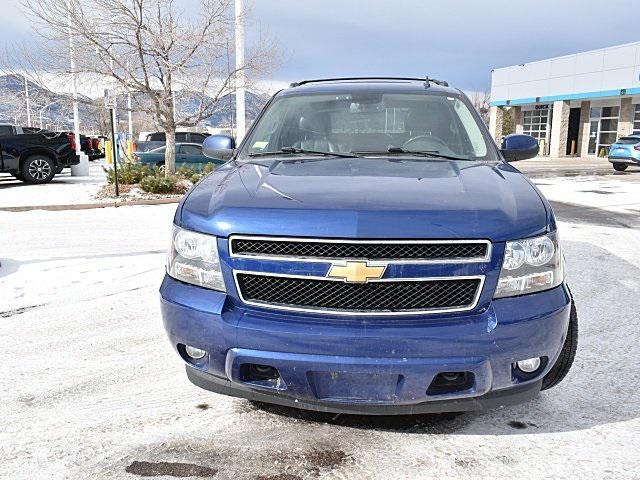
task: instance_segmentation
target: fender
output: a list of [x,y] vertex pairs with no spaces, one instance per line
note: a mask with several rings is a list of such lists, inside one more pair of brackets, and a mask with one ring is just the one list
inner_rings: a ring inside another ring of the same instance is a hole
[[21,152],[19,160],[19,164],[17,168],[21,167],[23,162],[28,158],[33,155],[44,155],[52,159],[55,165],[59,166],[60,164],[58,152],[50,148],[42,147],[31,147],[33,148],[28,148]]

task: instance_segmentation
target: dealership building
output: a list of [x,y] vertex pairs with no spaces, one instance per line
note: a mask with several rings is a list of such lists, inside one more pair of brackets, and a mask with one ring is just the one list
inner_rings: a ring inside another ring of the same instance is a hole
[[606,156],[610,146],[617,138],[634,133],[640,134],[640,42],[632,43],[492,70],[490,126],[492,135],[499,141],[502,136],[502,128],[505,111],[513,109],[516,132],[531,135],[539,140],[542,154],[557,157],[574,155],[585,156]]

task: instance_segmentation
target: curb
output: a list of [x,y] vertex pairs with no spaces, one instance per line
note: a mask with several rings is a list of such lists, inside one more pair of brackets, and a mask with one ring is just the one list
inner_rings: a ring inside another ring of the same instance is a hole
[[59,211],[72,210],[80,210],[104,208],[143,205],[153,205],[179,203],[183,197],[170,198],[148,199],[143,199],[126,201],[114,201],[95,203],[56,205],[28,206],[6,207],[0,207],[0,211],[16,212],[20,212],[36,210]]

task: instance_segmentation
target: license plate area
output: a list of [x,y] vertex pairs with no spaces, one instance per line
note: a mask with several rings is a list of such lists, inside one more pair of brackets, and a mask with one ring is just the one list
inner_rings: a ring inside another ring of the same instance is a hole
[[380,403],[396,402],[402,384],[403,376],[396,374],[361,373],[345,372],[330,372],[310,371],[307,375],[316,397],[321,400],[331,401]]

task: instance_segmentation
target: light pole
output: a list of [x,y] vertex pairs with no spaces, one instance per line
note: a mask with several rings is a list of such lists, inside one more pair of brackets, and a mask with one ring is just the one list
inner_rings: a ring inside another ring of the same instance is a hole
[[31,119],[31,115],[30,98],[28,82],[26,75],[23,75],[24,83],[25,94],[26,104],[27,122],[27,126],[30,127],[32,126]]
[[236,72],[236,132],[236,139],[237,143],[241,142],[246,132],[245,101],[245,84],[246,80],[244,60],[244,43],[243,0],[235,0],[235,42],[236,50],[235,54]]
[[[78,92],[77,77],[75,61],[75,51],[71,21],[71,15],[69,15],[68,27],[69,45],[70,69],[72,80],[73,117],[74,121],[74,134],[76,155],[79,157],[79,164],[71,166],[71,176],[89,176],[89,171],[88,156],[83,153],[81,149],[80,136],[79,106],[78,101]],[[70,0],[68,5],[70,10],[72,6],[74,0]]]
[[129,134],[131,138],[132,141],[133,139],[133,132],[132,111],[132,99],[130,91],[128,93],[127,103],[128,111],[128,126]]
[[[133,141],[133,133],[132,110],[132,100],[131,91],[129,88],[127,91],[127,97],[128,119],[128,128],[130,139],[130,141]],[[127,58],[126,67],[128,73],[130,71],[129,66],[129,61]]]

